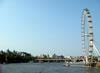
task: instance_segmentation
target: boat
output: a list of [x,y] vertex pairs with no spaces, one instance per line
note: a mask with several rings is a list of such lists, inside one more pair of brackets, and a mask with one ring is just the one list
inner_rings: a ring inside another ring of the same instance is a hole
[[70,62],[66,61],[65,61],[64,65],[65,67],[69,67],[70,66]]

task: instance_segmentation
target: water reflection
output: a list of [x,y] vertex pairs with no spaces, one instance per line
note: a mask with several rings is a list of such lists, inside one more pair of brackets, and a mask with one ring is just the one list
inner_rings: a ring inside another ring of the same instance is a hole
[[0,73],[2,73],[2,65],[0,63]]
[[99,73],[100,72],[100,68],[95,67],[91,68],[90,67],[86,67],[85,69],[84,67],[84,73]]

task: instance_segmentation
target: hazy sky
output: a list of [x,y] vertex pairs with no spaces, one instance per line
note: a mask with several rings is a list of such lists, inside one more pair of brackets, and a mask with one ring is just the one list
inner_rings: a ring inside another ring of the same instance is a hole
[[[33,55],[47,54],[51,54],[55,53],[58,55],[78,55],[82,55],[81,40],[81,18],[82,12],[84,8],[88,8],[90,10],[93,22],[94,32],[94,38],[99,44],[100,42],[100,0],[0,0],[0,50],[7,50],[8,48],[11,50],[21,51],[25,51],[30,53]],[[100,51],[100,48],[99,49]]]

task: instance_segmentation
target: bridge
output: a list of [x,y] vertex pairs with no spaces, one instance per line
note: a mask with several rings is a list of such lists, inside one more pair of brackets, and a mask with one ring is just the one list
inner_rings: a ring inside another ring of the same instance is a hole
[[41,62],[41,61],[46,62],[60,62],[71,61],[70,59],[36,59],[36,61]]

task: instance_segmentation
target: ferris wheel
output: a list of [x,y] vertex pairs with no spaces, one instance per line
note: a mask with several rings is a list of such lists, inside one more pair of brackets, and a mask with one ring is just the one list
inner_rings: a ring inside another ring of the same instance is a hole
[[[88,9],[84,9],[82,14],[81,33],[82,35],[81,35],[81,38],[82,38],[82,49],[83,49],[83,56],[86,57],[86,60],[85,60],[86,62],[91,62],[92,59],[92,52],[93,52],[93,26],[92,26],[92,20],[91,20],[91,16],[90,13]],[[87,21],[87,24],[89,24],[87,25],[87,28],[85,26],[86,26],[85,24],[85,17]],[[86,49],[88,49],[88,54]],[[86,41],[86,37],[87,37],[87,41]],[[86,32],[86,29],[87,29],[87,32]],[[88,43],[87,42],[88,41]],[[87,57],[89,57],[87,58]],[[87,43],[87,44],[86,43]],[[88,46],[87,45],[88,45]],[[86,46],[87,46],[87,47]]]

